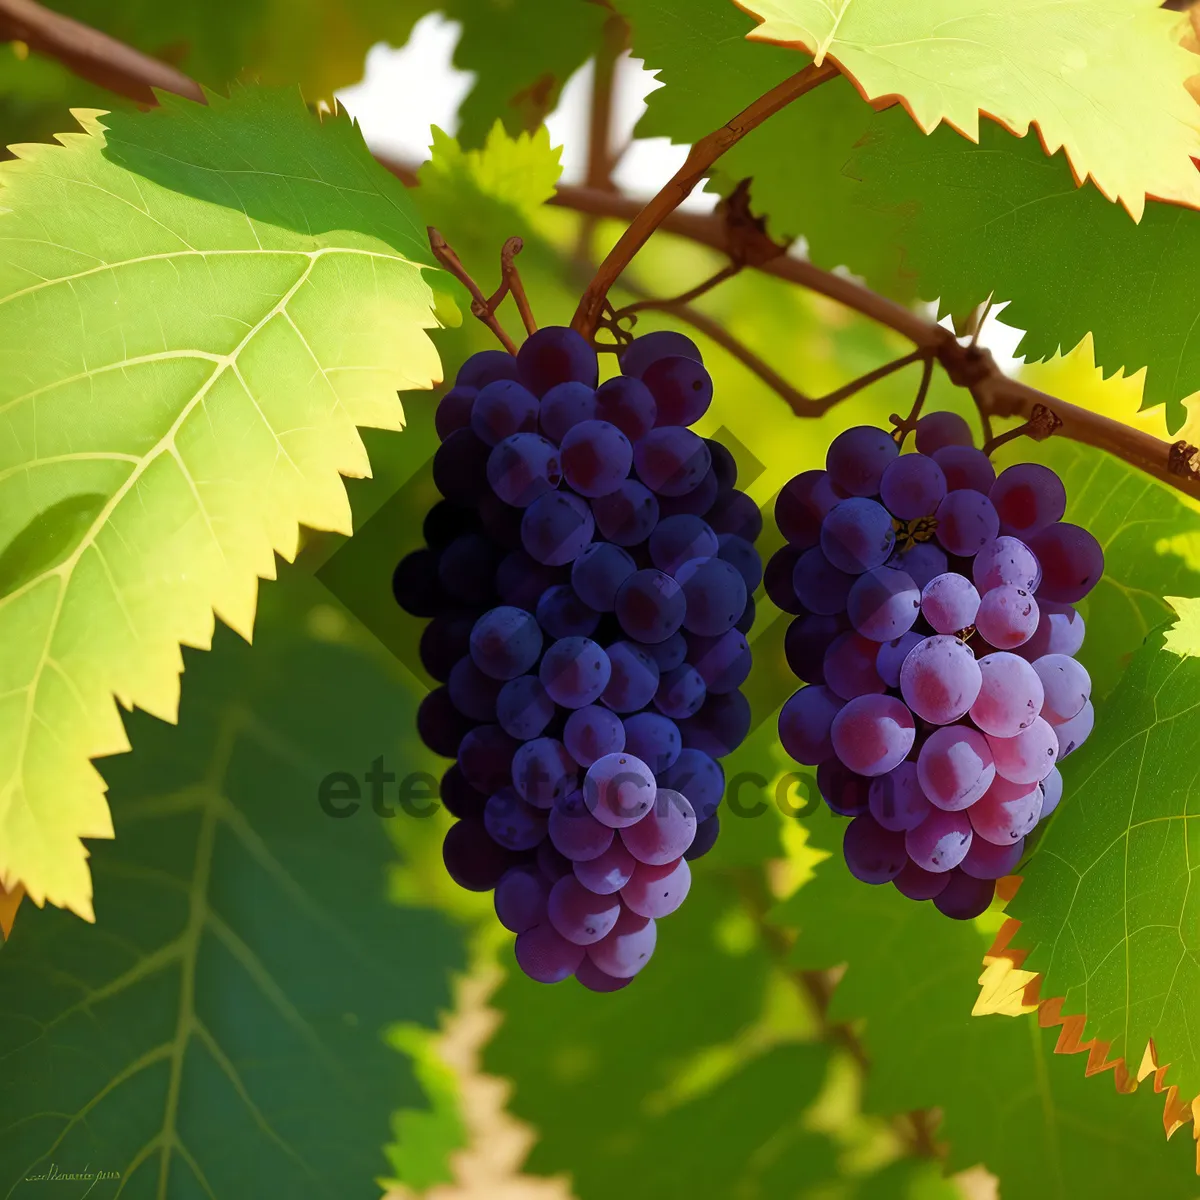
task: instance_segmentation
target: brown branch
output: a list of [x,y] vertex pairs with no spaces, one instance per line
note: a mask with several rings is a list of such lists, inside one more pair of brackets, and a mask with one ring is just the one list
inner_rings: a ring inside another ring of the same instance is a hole
[[[530,335],[537,331],[537,324],[527,297],[519,271],[515,263],[515,257],[524,249],[524,241],[519,237],[511,237],[504,243],[501,253],[502,288],[511,293],[516,304],[527,334]],[[495,305],[489,303],[494,313]]]
[[[515,355],[517,348],[496,317],[490,303],[441,234],[433,227],[428,227],[429,244],[432,252],[439,263],[459,280],[472,296],[471,313],[491,329],[508,353]],[[507,290],[502,284],[502,292]]]
[[588,156],[585,176],[587,187],[612,191],[611,173],[616,161],[611,145],[614,87],[617,61],[628,40],[628,27],[622,17],[614,13],[604,24],[601,45],[594,61],[594,72],[589,117]]
[[646,297],[613,312],[613,319],[618,321],[641,311],[652,309],[672,310],[679,306],[686,305],[740,272],[742,264],[731,262],[712,276],[689,290],[675,297],[663,298]]
[[907,417],[901,418],[896,414],[892,414],[890,418],[894,425],[893,435],[901,449],[907,435],[915,430],[919,418],[932,381],[935,358],[931,355],[925,358],[924,368],[918,391]]

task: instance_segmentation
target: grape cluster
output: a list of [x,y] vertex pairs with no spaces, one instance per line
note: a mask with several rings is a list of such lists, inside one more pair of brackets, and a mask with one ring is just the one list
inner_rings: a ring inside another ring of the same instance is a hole
[[776,501],[776,521],[787,542],[768,562],[764,581],[771,600],[793,616],[784,644],[790,669],[806,684],[784,704],[779,720],[780,742],[797,762],[816,767],[818,789],[833,812],[850,818],[842,850],[850,872],[867,884],[891,883],[909,899],[931,899],[946,916],[969,920],[989,906],[997,880],[1017,868],[1029,833],[1060,801],[1063,783],[1055,764],[1085,741],[1094,721],[1088,673],[1074,658],[1084,639],[1084,622],[1074,607],[1103,575],[1103,550],[1088,531],[1063,521],[1067,496],[1058,475],[1038,464],[1013,465],[998,475],[960,417],[943,412],[926,415],[916,425],[916,452],[902,455],[892,434],[866,425],[845,430],[830,445],[825,469],[801,473],[786,485]]
[[467,360],[437,409],[434,479],[442,497],[423,522],[426,546],[402,559],[392,579],[396,599],[407,612],[430,620],[421,637],[420,659],[439,685],[417,712],[420,737],[436,754],[456,759],[441,779],[441,801],[456,819],[442,846],[447,872],[465,889],[493,892],[497,916],[516,936],[516,962],[529,977],[549,984],[573,975],[591,991],[613,991],[628,984],[654,952],[657,919],[675,911],[689,891],[691,862],[709,851],[717,839],[725,776],[717,760],[737,747],[750,729],[750,707],[739,689],[752,664],[747,639],[763,568],[753,544],[762,528],[761,513],[736,484],[737,469],[727,448],[690,430],[711,404],[713,385],[694,343],[678,333],[655,332],[633,340],[620,355],[621,374],[599,385],[597,353],[571,329],[550,326],[531,335],[516,355],[484,350]]

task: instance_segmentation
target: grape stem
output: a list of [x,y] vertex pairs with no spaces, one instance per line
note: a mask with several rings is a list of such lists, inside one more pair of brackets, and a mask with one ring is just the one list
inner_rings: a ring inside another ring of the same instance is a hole
[[892,414],[890,419],[896,427],[893,434],[900,449],[909,433],[914,431],[930,387],[933,375],[934,359],[931,353],[925,357],[922,378],[912,407],[907,417],[901,418],[896,414]]
[[[472,297],[471,313],[489,327],[508,353],[515,355],[517,351],[516,346],[496,317],[493,304],[483,293],[463,265],[457,255],[437,229],[431,226],[427,230],[431,250],[438,262],[461,282]],[[503,299],[509,289],[509,282],[505,280],[493,298],[497,304]]]
[[488,311],[493,314],[506,295],[512,294],[525,328],[526,334],[530,335],[537,331],[537,326],[518,270],[515,263],[515,258],[524,248],[523,238],[513,236],[505,241],[501,251],[501,285],[487,301]]

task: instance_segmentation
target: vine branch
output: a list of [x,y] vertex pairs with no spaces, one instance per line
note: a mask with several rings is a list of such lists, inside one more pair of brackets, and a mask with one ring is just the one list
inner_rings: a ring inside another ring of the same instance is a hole
[[[514,356],[517,352],[516,346],[496,317],[494,309],[509,291],[509,282],[506,278],[492,298],[486,298],[457,255],[437,229],[431,226],[427,231],[431,250],[438,262],[459,280],[472,296],[471,312],[490,329],[508,352]],[[505,247],[506,251],[511,243],[521,239],[511,239]]]

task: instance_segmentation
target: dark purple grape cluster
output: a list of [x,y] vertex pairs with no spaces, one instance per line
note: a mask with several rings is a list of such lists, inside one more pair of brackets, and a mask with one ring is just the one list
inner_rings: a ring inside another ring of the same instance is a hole
[[621,374],[600,384],[597,353],[571,329],[552,327],[533,333],[516,354],[485,350],[468,359],[438,407],[434,478],[442,497],[423,523],[427,546],[401,560],[392,585],[402,608],[429,621],[421,638],[421,662],[439,683],[418,709],[419,736],[436,754],[456,759],[442,777],[441,800],[456,819],[442,847],[448,873],[465,889],[494,892],[497,916],[516,936],[516,961],[529,977],[550,984],[574,975],[589,990],[610,991],[625,986],[648,961],[656,943],[655,921],[679,907],[690,888],[690,866],[716,842],[725,779],[718,760],[738,747],[750,728],[750,707],[739,689],[751,667],[748,633],[762,568],[754,543],[763,523],[756,505],[735,488],[737,469],[727,448],[690,430],[711,404],[713,385],[694,343],[679,333],[655,332],[636,339],[620,355]]
[[805,685],[784,704],[779,720],[780,742],[797,762],[817,767],[817,787],[833,812],[850,817],[842,846],[849,871],[866,884],[888,883],[913,900],[931,899],[946,916],[969,920],[988,907],[998,879],[1018,867],[1027,836],[1060,802],[1063,782],[1055,764],[1083,743],[1093,726],[1090,677],[1074,657],[1083,643],[1084,622],[1073,607],[1101,578],[1104,562],[1101,546],[1088,531],[1063,521],[1067,494],[1057,474],[1037,464],[1013,465],[998,476],[960,416],[942,412],[926,415],[916,425],[916,453],[902,454],[892,433],[865,425],[844,431],[830,445],[825,469],[801,473],[786,485],[776,501],[776,521],[788,543],[768,563],[764,577],[770,599],[794,617],[785,639],[788,664]]

